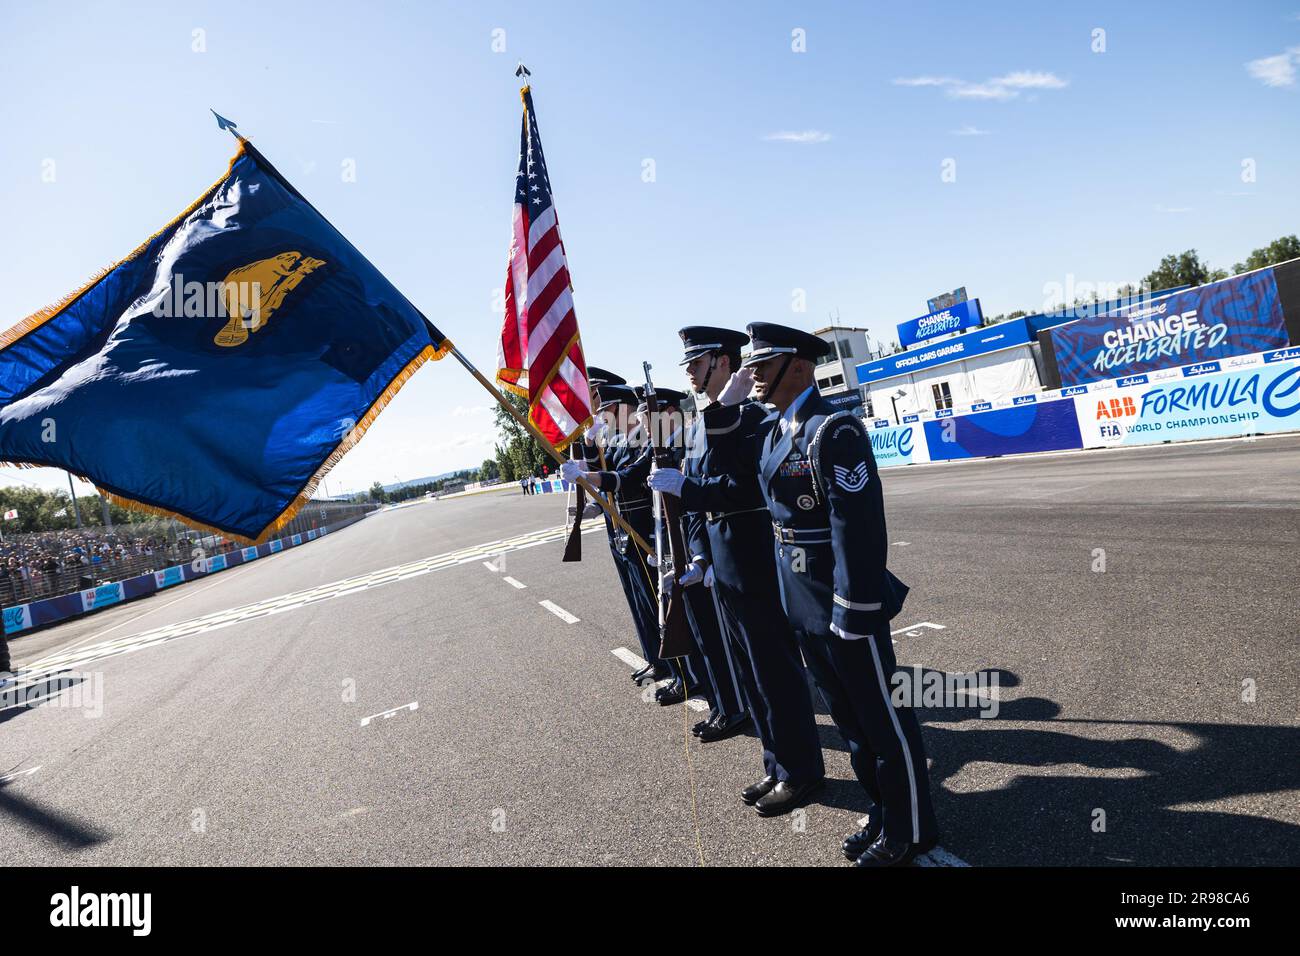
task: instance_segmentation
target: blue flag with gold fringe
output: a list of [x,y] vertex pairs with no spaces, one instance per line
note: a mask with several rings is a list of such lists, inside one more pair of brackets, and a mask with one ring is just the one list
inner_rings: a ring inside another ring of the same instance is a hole
[[62,468],[91,480],[114,501],[164,514],[250,542],[262,540],[287,523],[314,492],[319,480],[357,440],[410,375],[426,360],[441,358],[451,347],[438,330],[245,139],[225,175],[177,218],[90,284],[0,335],[0,461]]

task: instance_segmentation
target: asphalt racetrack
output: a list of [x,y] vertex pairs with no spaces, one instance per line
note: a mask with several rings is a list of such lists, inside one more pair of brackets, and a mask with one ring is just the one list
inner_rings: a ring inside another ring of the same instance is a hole
[[[513,486],[503,492],[392,508],[315,543],[13,642],[14,659],[44,702],[0,711],[0,863],[13,864],[634,864],[843,865],[837,846],[865,807],[841,741],[824,711],[820,717],[830,785],[803,814],[764,821],[738,801],[737,792],[762,774],[755,738],[684,746],[684,727],[697,711],[656,706],[628,680],[637,643],[599,523],[593,522],[580,564],[560,564],[563,496],[523,497]],[[937,865],[1292,864],[1300,862],[1299,661],[1300,436],[1287,437],[914,467],[884,473],[893,570],[914,588],[895,632],[899,659],[924,684],[948,674],[975,674],[976,691],[919,708],[943,837]]]

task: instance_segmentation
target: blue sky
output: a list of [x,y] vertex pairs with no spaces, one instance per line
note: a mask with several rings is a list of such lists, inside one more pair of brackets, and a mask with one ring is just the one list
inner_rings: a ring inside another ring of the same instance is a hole
[[[0,202],[7,226],[0,241],[0,327],[9,325],[80,284],[166,222],[222,172],[234,143],[213,124],[208,106],[232,118],[313,202],[482,368],[492,370],[500,318],[492,306],[504,276],[520,112],[513,66],[521,59],[534,71],[534,93],[589,362],[630,374],[649,358],[665,385],[679,385],[677,327],[698,322],[741,327],[759,319],[817,329],[831,314],[892,340],[895,324],[924,313],[926,298],[964,284],[988,314],[1043,307],[1049,284],[1137,280],[1165,254],[1195,246],[1213,265],[1229,267],[1257,246],[1300,229],[1300,3],[820,4],[760,3],[231,3],[37,4],[7,1],[0,9],[0,130]],[[474,466],[490,455],[494,436],[487,394],[450,360],[423,369],[329,478],[330,491]],[[0,470],[0,480],[60,484],[60,472]],[[355,162],[356,182],[343,182],[344,162]],[[955,182],[942,179],[945,160],[955,161]],[[807,311],[792,310],[801,289]]]

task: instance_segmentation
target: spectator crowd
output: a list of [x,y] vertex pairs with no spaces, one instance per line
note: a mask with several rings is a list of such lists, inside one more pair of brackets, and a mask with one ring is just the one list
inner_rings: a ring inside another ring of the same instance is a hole
[[0,546],[0,599],[9,604],[11,599],[29,596],[47,596],[81,586],[80,579],[87,576],[95,583],[111,570],[115,572],[126,566],[149,564],[152,557],[171,564],[188,555],[177,541],[158,534],[133,534],[128,526],[123,528],[88,528],[52,531],[7,536]]

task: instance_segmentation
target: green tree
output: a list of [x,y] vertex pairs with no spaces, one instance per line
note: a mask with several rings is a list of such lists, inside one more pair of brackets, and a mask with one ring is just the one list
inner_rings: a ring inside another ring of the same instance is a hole
[[500,476],[497,462],[492,459],[485,459],[480,467],[479,472],[478,480],[483,481],[487,481],[495,479]]
[[1227,272],[1221,269],[1213,270],[1200,257],[1195,249],[1190,249],[1178,254],[1172,254],[1165,256],[1155,270],[1148,274],[1144,281],[1147,287],[1155,291],[1182,285],[1197,286],[1227,277]]
[[495,458],[498,468],[498,472],[503,481],[517,481],[521,476],[515,473],[513,463],[506,448],[499,444],[495,446]]
[[[505,408],[498,405],[495,411],[496,425],[503,439],[503,445],[510,468],[500,468],[502,474],[508,473],[515,480],[529,475],[540,474],[541,465],[552,462],[549,454],[543,447]],[[506,393],[505,399],[522,415],[527,416],[527,401],[521,397]]]
[[369,494],[372,500],[381,503],[387,503],[389,500],[389,494],[385,491],[381,482],[375,481],[371,487]]
[[1275,240],[1267,246],[1253,250],[1244,263],[1237,263],[1234,267],[1234,273],[1238,274],[1285,262],[1300,257],[1300,238],[1293,234]]

